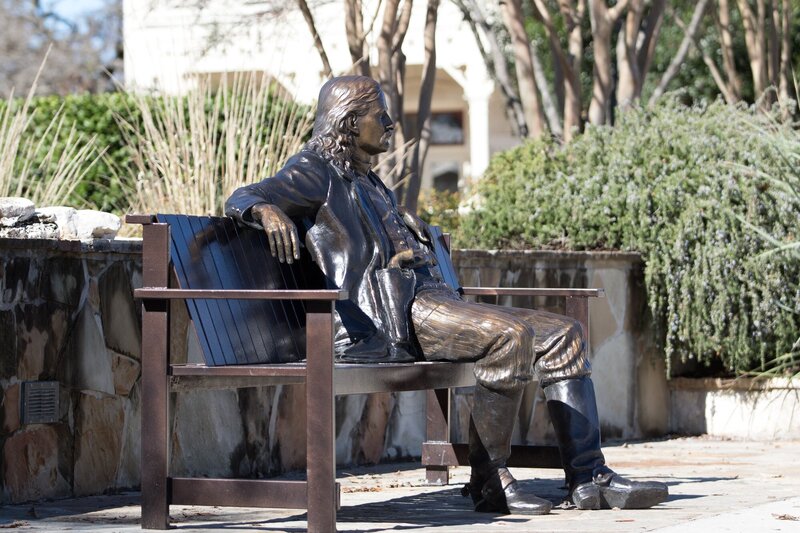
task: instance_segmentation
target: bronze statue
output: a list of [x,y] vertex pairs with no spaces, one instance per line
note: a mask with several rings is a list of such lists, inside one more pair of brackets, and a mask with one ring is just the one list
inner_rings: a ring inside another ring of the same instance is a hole
[[387,150],[393,128],[379,84],[368,77],[352,76],[330,79],[321,89],[312,139],[275,176],[236,190],[226,203],[226,213],[242,223],[266,231],[273,256],[290,263],[300,255],[299,243],[303,241],[331,287],[347,289],[350,299],[337,305],[336,354],[343,361],[475,360],[476,385],[470,423],[469,450],[471,478],[463,493],[471,495],[477,511],[547,514],[553,505],[517,483],[506,467],[514,423],[525,384],[536,375],[542,385],[556,433],[572,501],[580,509],[647,508],[667,499],[667,487],[664,483],[630,481],[607,468],[600,447],[600,427],[581,326],[567,317],[539,311],[465,302],[458,293],[445,284],[430,248],[430,235],[424,222],[398,205],[392,193],[371,169],[372,157]]

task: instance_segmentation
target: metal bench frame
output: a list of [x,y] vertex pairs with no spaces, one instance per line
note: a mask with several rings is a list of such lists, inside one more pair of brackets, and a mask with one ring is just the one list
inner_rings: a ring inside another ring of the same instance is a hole
[[[467,445],[449,443],[450,388],[474,385],[473,363],[423,362],[396,364],[343,364],[334,362],[333,338],[334,330],[333,312],[335,301],[347,299],[346,290],[195,290],[169,288],[171,267],[169,226],[148,215],[128,215],[125,222],[143,225],[143,287],[134,291],[135,297],[142,300],[142,473],[142,529],[168,529],[170,504],[284,508],[307,509],[308,532],[329,533],[336,531],[336,513],[339,506],[339,488],[335,478],[335,395],[420,390],[427,390],[427,439],[422,448],[422,464],[426,467],[428,483],[441,485],[449,483],[448,466],[467,465]],[[169,392],[199,388],[240,388],[278,384],[306,384],[307,481],[191,478],[169,477]],[[307,347],[306,362],[281,364],[213,366],[193,364],[170,364],[170,301],[192,299],[265,299],[304,300],[306,311]],[[566,298],[566,314],[581,322],[587,335],[589,330],[588,297],[603,296],[603,289],[535,289],[466,287],[463,294],[478,296],[562,296]],[[561,467],[557,448],[548,446],[514,446],[509,464],[513,466],[542,467]]]

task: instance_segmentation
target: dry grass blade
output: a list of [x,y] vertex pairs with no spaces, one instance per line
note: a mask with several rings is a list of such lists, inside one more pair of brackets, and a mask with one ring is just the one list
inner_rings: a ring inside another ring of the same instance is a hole
[[15,100],[13,92],[6,99],[0,121],[0,196],[23,196],[40,206],[72,204],[82,207],[92,207],[83,199],[76,198],[73,193],[96,161],[103,155],[96,150],[96,137],[86,138],[78,133],[74,124],[67,126],[60,108],[43,132],[32,132],[33,119],[36,113],[33,103],[39,77],[44,67],[46,56],[25,99],[21,101]]
[[133,161],[137,175],[130,188],[134,195],[133,209],[143,213],[170,212],[212,215],[222,215],[225,200],[234,189],[274,174],[288,157],[300,149],[304,137],[311,127],[312,115],[306,109],[278,96],[272,79],[264,74],[235,74],[230,80],[223,76],[218,87],[214,87],[210,78],[198,78],[196,88],[182,97],[155,97],[143,94],[133,95],[141,117],[140,123],[133,124],[118,116],[128,144],[133,148]]

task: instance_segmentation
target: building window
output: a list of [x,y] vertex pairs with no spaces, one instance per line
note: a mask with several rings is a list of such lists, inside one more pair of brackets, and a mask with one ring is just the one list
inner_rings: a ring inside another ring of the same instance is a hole
[[[463,114],[460,110],[450,112],[431,112],[431,139],[430,141],[432,145],[459,145],[464,144]],[[405,131],[408,138],[419,139],[419,133],[416,128],[417,122],[417,113],[410,113],[405,115],[404,120]]]

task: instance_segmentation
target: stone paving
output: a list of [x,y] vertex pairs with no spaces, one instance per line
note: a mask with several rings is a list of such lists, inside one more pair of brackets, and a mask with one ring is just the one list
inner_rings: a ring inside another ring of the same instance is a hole
[[[711,533],[763,531],[800,532],[800,441],[763,442],[726,440],[699,437],[630,443],[605,444],[606,459],[617,471],[637,479],[662,479],[670,485],[670,500],[650,510],[577,511],[561,504],[550,515],[534,517],[472,513],[469,501],[458,494],[468,475],[468,468],[452,469],[452,484],[443,488],[424,485],[424,471],[414,462],[340,471],[338,476],[342,486],[342,504],[338,524],[339,532],[446,532],[450,533],[493,532],[624,532],[643,531]],[[139,493],[123,494],[0,507],[0,527],[20,531],[72,531],[117,532],[139,530]],[[236,508],[171,506],[172,523],[178,531],[242,531],[299,532],[305,530],[305,514],[301,511]],[[564,495],[560,470],[514,469],[515,476],[555,503],[560,503]]]

